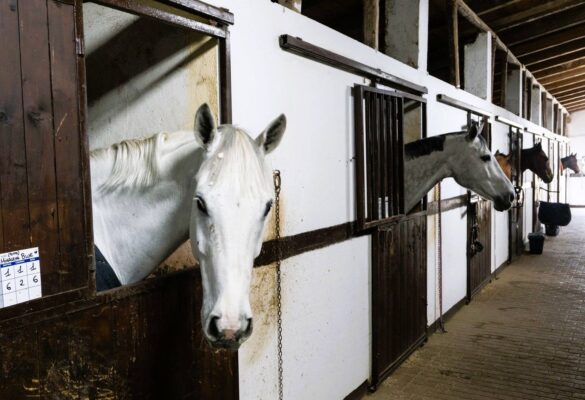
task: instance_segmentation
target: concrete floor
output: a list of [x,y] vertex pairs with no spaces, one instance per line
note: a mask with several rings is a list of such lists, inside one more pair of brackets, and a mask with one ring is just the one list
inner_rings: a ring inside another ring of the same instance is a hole
[[446,323],[448,334],[434,333],[424,347],[417,351],[381,385],[377,392],[365,398],[369,400],[383,399],[402,400],[408,399],[483,400],[508,399],[585,399],[585,211],[573,209],[573,220],[569,226],[562,228],[559,236],[546,239],[543,256],[526,255],[502,271],[497,280],[486,286],[469,305],[465,306]]

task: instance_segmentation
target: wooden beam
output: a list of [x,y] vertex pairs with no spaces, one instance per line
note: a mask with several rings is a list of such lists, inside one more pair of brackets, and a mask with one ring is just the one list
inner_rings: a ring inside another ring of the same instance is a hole
[[533,72],[533,75],[538,79],[543,78],[543,84],[544,80],[555,76],[575,70],[580,68],[585,67],[585,58],[579,58],[581,59],[574,60],[563,64],[559,66],[553,67],[537,72]]
[[459,88],[461,87],[460,72],[458,26],[458,4],[457,0],[446,0],[447,8],[447,25],[449,45],[450,65],[450,83]]
[[547,89],[550,90],[557,90],[572,85],[585,82],[585,76],[575,76],[577,77],[570,78],[555,82],[547,83]]
[[579,110],[585,109],[585,102],[583,102],[581,103],[575,104],[568,108],[568,111],[572,113],[573,112]]
[[569,96],[568,96],[561,99],[559,98],[558,100],[565,105],[568,105],[572,103],[577,102],[584,100],[585,100],[585,93],[582,94]]
[[581,105],[585,105],[585,100],[582,100],[582,101],[569,105],[568,108],[569,110],[574,108],[576,107],[580,107]]
[[581,59],[585,58],[585,49],[579,51],[571,53],[544,61],[536,64],[534,64],[530,67],[530,71],[534,74],[537,75],[542,73],[546,75],[550,71],[560,68],[568,64],[576,62]]
[[542,36],[569,28],[576,25],[582,24],[585,20],[585,4],[581,5],[554,15],[549,16],[540,20],[517,26],[504,32],[500,36],[503,41],[507,43],[511,46]]
[[495,18],[491,17],[486,19],[492,29],[500,33],[513,28],[519,25],[522,25],[539,20],[582,4],[582,0],[560,0],[544,2],[539,0],[532,5],[528,5],[524,4],[520,5],[521,9],[511,12],[508,10],[504,10],[503,16]]
[[475,26],[479,30],[492,33],[492,43],[499,48],[507,52],[512,62],[516,64],[521,65],[521,64],[517,57],[509,51],[508,47],[500,38],[497,33],[486,24],[482,19],[478,17],[472,9],[462,0],[451,0],[457,3],[458,12],[469,22]]
[[581,40],[585,38],[585,23],[560,31],[551,33],[546,33],[546,35],[532,38],[522,43],[510,45],[510,49],[519,57],[533,53],[540,52],[549,48],[558,46],[576,40]]
[[379,0],[363,0],[363,39],[365,44],[377,50],[379,49],[379,39],[380,13]]
[[536,76],[539,82],[546,87],[550,83],[563,81],[569,79],[578,77],[582,77],[585,73],[585,67],[581,67],[573,69],[557,74],[540,77]]
[[526,66],[530,66],[551,59],[553,59],[585,49],[585,37],[581,40],[575,40],[555,46],[523,56],[518,57]]
[[584,80],[564,87],[553,89],[550,90],[551,94],[555,95],[556,96],[565,93],[571,92],[575,92],[581,90],[585,90],[585,77]]

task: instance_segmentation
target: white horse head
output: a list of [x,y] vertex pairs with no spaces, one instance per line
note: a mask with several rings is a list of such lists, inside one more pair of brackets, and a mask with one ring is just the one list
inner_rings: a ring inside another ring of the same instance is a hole
[[204,105],[197,112],[195,119],[195,138],[205,150],[203,162],[197,174],[190,226],[192,249],[200,264],[203,286],[202,329],[211,345],[236,349],[250,336],[252,329],[252,315],[249,297],[253,261],[260,252],[267,218],[273,203],[273,183],[271,170],[264,157],[277,147],[285,130],[286,120],[284,114],[278,117],[254,140],[243,130],[232,125],[223,125],[216,128],[214,119],[208,107]]
[[482,130],[482,125],[478,126],[476,123],[472,123],[466,134],[450,135],[446,138],[445,151],[452,155],[446,159],[451,170],[451,175],[457,183],[477,193],[483,197],[493,201],[495,210],[502,211],[509,209],[515,198],[515,192],[513,186],[499,165],[496,159],[491,153],[483,137],[479,134]]
[[473,123],[467,131],[449,133],[431,137],[407,144],[405,148],[405,200],[406,210],[410,211],[428,192],[436,183],[447,177],[452,177],[462,186],[471,190],[492,201],[496,210],[501,211],[508,210],[515,198],[514,188],[490,152],[484,140],[479,134],[482,128]]

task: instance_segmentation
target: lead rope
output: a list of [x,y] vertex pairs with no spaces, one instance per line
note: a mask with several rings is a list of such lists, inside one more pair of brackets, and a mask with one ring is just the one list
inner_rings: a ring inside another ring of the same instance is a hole
[[442,226],[441,221],[442,217],[441,196],[441,182],[439,181],[435,188],[435,195],[437,203],[437,209],[436,230],[437,234],[436,251],[436,260],[438,279],[438,286],[437,290],[438,294],[439,310],[438,328],[442,333],[446,333],[443,317],[442,285]]
[[277,328],[278,364],[278,396],[279,400],[283,400],[283,368],[282,335],[282,302],[281,279],[281,259],[280,236],[280,207],[279,202],[281,186],[281,176],[279,170],[275,170],[273,173],[275,196],[275,228],[274,228],[276,248],[276,281],[277,303]]

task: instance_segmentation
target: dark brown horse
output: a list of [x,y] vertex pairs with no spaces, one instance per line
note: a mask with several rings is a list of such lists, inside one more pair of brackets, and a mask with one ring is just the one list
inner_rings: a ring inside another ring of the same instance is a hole
[[[542,149],[541,143],[540,142],[528,149],[522,149],[521,154],[521,173],[528,169],[530,170],[538,176],[546,183],[550,183],[553,179],[553,173],[551,169],[549,159]],[[508,178],[511,179],[514,162],[512,154],[507,155],[497,151],[495,156],[500,166]]]
[[577,158],[575,153],[563,158],[561,158],[561,172],[565,169],[570,169],[574,171],[574,173],[580,173],[580,170]]

